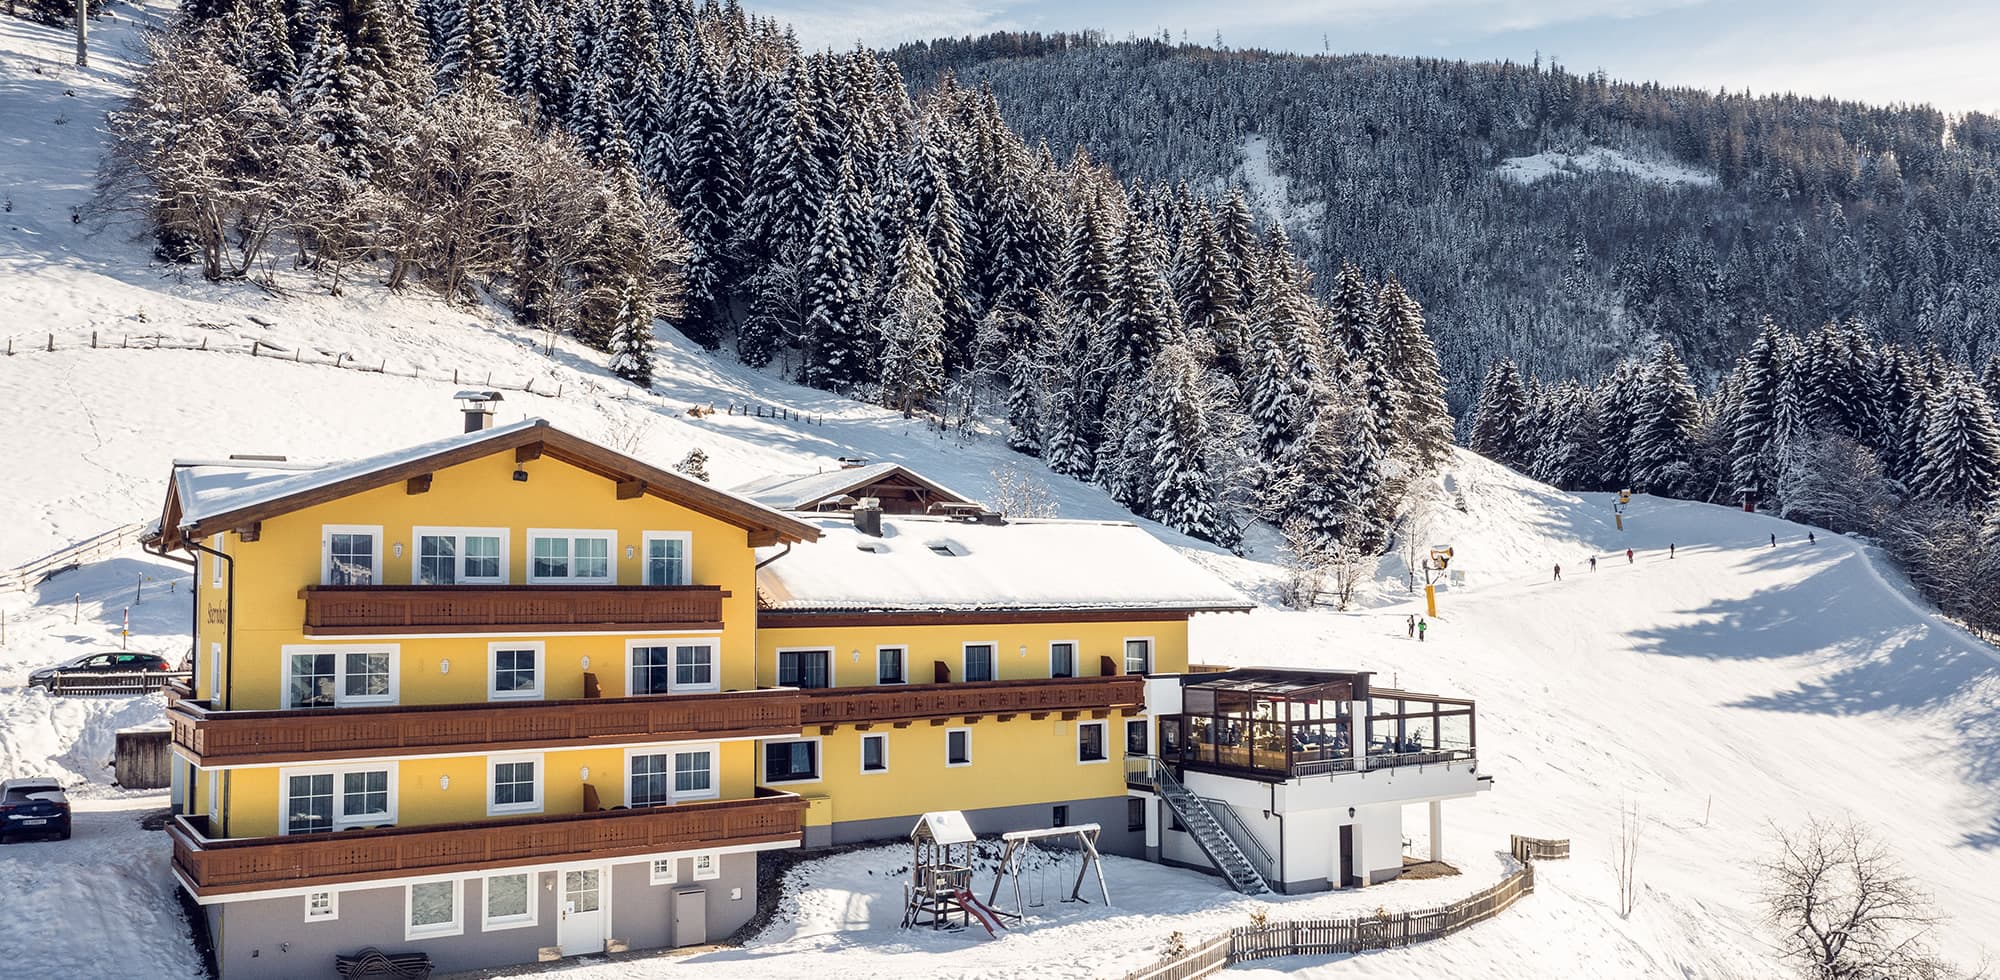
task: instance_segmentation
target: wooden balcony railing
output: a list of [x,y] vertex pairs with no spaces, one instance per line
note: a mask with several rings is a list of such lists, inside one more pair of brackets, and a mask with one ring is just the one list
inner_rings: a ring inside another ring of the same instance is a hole
[[177,815],[167,828],[174,847],[174,868],[200,897],[304,886],[355,882],[416,875],[443,874],[575,860],[609,859],[699,848],[797,842],[802,839],[806,803],[793,794],[760,789],[756,798],[440,825],[277,837],[210,839],[205,816]]
[[722,602],[731,592],[713,586],[307,586],[298,593],[306,602],[304,633],[311,636],[477,632],[500,626],[519,633],[541,628],[565,631],[615,631],[647,628],[722,629]]
[[460,751],[506,751],[636,741],[663,741],[709,737],[761,737],[799,734],[804,700],[798,691],[778,689],[731,693],[572,700],[249,711],[212,711],[204,701],[181,699],[167,708],[175,744],[204,766],[260,764],[364,756],[391,756]]
[[1054,712],[1072,713],[1140,708],[1143,702],[1143,678],[1135,675],[1114,676],[805,690],[801,722],[805,725],[859,724],[957,716],[1009,715],[1026,713],[1035,718]]

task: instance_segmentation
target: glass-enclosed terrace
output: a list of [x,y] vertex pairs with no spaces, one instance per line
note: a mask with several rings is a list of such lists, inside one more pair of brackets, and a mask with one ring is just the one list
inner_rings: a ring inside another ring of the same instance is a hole
[[[1189,674],[1184,680],[1182,713],[1159,718],[1160,758],[1168,763],[1195,770],[1276,779],[1407,765],[1424,765],[1473,759],[1476,733],[1473,701],[1371,687],[1368,672],[1338,672],[1253,668],[1217,674]],[[1357,707],[1363,720],[1361,746],[1355,746]]]

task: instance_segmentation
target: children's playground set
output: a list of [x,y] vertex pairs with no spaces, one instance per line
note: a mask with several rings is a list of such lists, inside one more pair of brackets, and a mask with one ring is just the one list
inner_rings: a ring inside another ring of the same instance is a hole
[[[1088,902],[1083,893],[1086,879],[1094,873],[1099,900],[1108,906],[1110,899],[1096,843],[1101,828],[1095,823],[1002,833],[1003,848],[988,894],[982,902],[973,892],[975,836],[961,811],[924,813],[910,834],[913,852],[910,880],[905,883],[904,928],[927,925],[935,929],[962,929],[977,921],[990,938],[1010,923],[1025,923],[1031,909],[1045,907],[1049,892],[1047,886],[1053,879],[1060,902]],[[1011,896],[1011,905],[1001,902],[1003,888]]]

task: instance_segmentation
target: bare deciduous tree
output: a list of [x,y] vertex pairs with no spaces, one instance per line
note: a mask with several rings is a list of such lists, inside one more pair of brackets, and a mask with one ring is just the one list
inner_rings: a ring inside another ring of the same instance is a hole
[[1637,892],[1635,871],[1642,833],[1640,812],[1636,804],[1628,806],[1621,803],[1620,820],[1620,831],[1614,856],[1614,868],[1617,880],[1619,915],[1628,919],[1636,902]]
[[1024,518],[1053,518],[1059,515],[1059,505],[1052,491],[1046,482],[1023,470],[1013,467],[989,471],[995,487],[991,502],[993,507],[1006,516]]
[[1767,922],[1779,933],[1779,954],[1796,968],[1799,975],[1817,980],[1860,980],[1878,978],[1947,978],[1967,975],[1939,959],[1930,942],[1943,917],[1913,877],[1903,872],[1885,846],[1865,828],[1852,822],[1837,823],[1814,818],[1796,829],[1772,828],[1774,854],[1757,865],[1763,881],[1763,900]]

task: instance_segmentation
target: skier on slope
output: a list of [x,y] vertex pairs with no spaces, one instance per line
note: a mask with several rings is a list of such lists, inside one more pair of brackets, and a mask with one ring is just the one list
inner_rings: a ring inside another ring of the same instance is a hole
[[1628,565],[1634,563],[1634,551],[1629,547],[1626,552],[1626,555],[1628,559]]
[[1417,617],[1412,613],[1407,619],[1406,624],[1409,638],[1415,638],[1417,630]]
[[1558,582],[1561,581],[1561,567],[1559,563],[1554,565],[1554,576],[1553,580]]
[[1417,620],[1416,630],[1417,628],[1417,637],[1420,643],[1424,641],[1428,626],[1427,621],[1421,618]]
[[1597,565],[1597,558],[1593,555],[1588,558],[1590,570],[1594,572]]
[[1670,555],[1670,559],[1675,558],[1676,546],[1674,543],[1670,543],[1669,549]]
[[1808,537],[1809,545],[1816,544],[1816,536],[1815,532],[1809,531]]
[[1775,549],[1776,546],[1775,533],[1770,534],[1770,546]]

